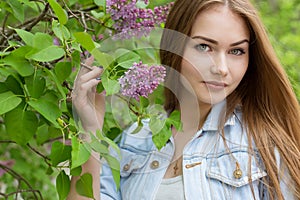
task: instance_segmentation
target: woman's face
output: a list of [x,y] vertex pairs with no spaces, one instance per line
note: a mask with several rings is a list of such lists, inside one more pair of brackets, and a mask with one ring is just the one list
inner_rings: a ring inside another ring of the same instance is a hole
[[230,11],[227,7],[218,5],[202,12],[198,15],[191,31],[190,41],[186,45],[182,61],[181,74],[185,77],[180,79],[184,87],[190,92],[195,94],[200,103],[211,104],[215,104],[223,100],[234,91],[242,79],[247,69],[249,60],[249,43],[250,35],[246,24],[240,16]]

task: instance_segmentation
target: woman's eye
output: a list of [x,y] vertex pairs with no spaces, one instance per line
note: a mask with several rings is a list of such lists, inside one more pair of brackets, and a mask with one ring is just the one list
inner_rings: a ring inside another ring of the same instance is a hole
[[204,44],[198,44],[195,46],[196,50],[204,52],[206,52],[210,51],[210,47],[208,45]]
[[239,56],[240,55],[245,54],[245,51],[242,49],[233,49],[232,51],[231,49],[229,53],[235,55]]

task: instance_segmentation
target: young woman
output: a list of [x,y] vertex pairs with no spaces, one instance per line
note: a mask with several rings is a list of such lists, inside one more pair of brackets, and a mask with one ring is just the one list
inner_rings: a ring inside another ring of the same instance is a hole
[[[93,188],[96,199],[136,199],[192,199],[300,199],[300,151],[300,120],[299,105],[283,69],[276,56],[254,7],[246,0],[177,0],[174,5],[167,20],[161,42],[161,63],[176,70],[169,70],[165,85],[170,87],[165,90],[165,109],[169,112],[180,109],[183,126],[182,132],[172,128],[173,134],[166,146],[159,151],[155,148],[146,121],[143,130],[136,134],[130,134],[131,129],[124,131],[120,145],[122,155],[121,162],[121,188],[117,191],[109,168],[106,164],[100,165],[95,154],[83,167],[83,172],[91,172],[94,182]],[[104,112],[104,98],[102,94],[95,94],[94,88],[100,81],[96,79],[101,73],[101,69],[94,67],[92,71],[81,69],[75,83],[74,104],[85,130],[94,131],[102,128]],[[76,194],[73,178],[69,199],[84,199]],[[102,167],[101,177],[99,178],[100,167]],[[173,33],[178,32],[187,37]],[[85,64],[91,64],[91,59]]]

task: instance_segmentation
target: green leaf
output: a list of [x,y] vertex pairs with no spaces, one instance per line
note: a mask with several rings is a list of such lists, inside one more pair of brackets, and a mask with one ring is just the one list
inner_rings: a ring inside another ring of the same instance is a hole
[[34,76],[26,77],[25,79],[25,83],[27,87],[29,93],[31,97],[36,98],[37,98],[41,97],[45,89],[46,83],[45,78],[37,75],[32,75]]
[[0,94],[0,115],[1,115],[10,111],[15,108],[21,103],[22,99],[18,97],[10,91],[3,93]]
[[25,111],[21,109],[18,108],[6,113],[5,118],[5,124],[7,133],[9,134],[12,140],[21,145],[25,145],[33,136],[35,133],[37,129],[38,124],[38,120],[34,112],[30,111]]
[[77,42],[81,44],[84,48],[90,52],[95,49],[95,45],[93,41],[91,36],[88,33],[84,32],[76,32],[78,33],[74,33],[74,37],[75,37]]
[[92,134],[90,134],[91,136],[91,140],[90,147],[95,151],[99,153],[101,154],[99,155],[109,154],[108,146],[107,146],[100,142],[102,141],[97,138]]
[[108,72],[106,71],[102,74],[101,78],[103,87],[105,88],[106,94],[107,96],[112,95],[119,92],[120,90],[120,85],[118,81],[117,80],[113,80],[108,78]]
[[64,171],[61,171],[57,177],[56,182],[56,189],[59,196],[59,200],[65,200],[68,195],[70,191],[70,180],[69,178]]
[[54,166],[57,166],[58,164],[71,158],[71,150],[72,150],[71,146],[64,145],[64,144],[58,141],[55,141],[52,145],[51,152],[50,156],[49,156],[52,162],[53,167]]
[[165,125],[166,121],[166,119],[160,119],[159,117],[155,116],[151,116],[149,124],[150,129],[153,135],[157,134],[162,130]]
[[46,173],[47,175],[51,175],[54,171],[50,165],[47,169]]
[[8,88],[4,82],[0,82],[0,94],[8,91]]
[[23,96],[24,94],[24,93],[23,89],[21,85],[22,83],[20,85],[20,81],[18,76],[10,75],[9,75],[5,81],[6,82],[4,82],[7,88],[12,92],[17,95]]
[[106,5],[106,0],[94,0],[94,3],[98,6],[103,6],[105,9]]
[[140,102],[139,100],[141,108],[145,108],[149,105],[149,101],[148,98],[142,97],[144,96],[139,96],[139,98]]
[[35,100],[31,100],[27,103],[36,110],[44,117],[52,123],[56,125],[58,125],[56,119],[60,117],[62,114],[60,110],[57,105],[56,105],[52,102],[46,100],[42,98]]
[[62,8],[60,4],[55,1],[57,0],[48,0],[49,3],[54,12],[57,16],[59,20],[60,23],[63,24],[63,25],[67,23],[68,19],[68,17],[66,11]]
[[66,92],[65,94],[64,89],[59,81],[57,77],[52,70],[51,70],[44,68],[44,71],[47,73],[48,77],[52,79],[55,83],[56,87],[59,92],[60,96],[59,98],[60,100],[61,109],[63,112],[67,108],[66,101]]
[[120,186],[120,162],[114,157],[109,154],[106,154],[102,156],[105,158],[109,165],[112,173],[113,178],[116,184],[116,189],[118,190]]
[[34,71],[34,68],[29,61],[25,59],[25,54],[32,49],[32,48],[28,46],[24,46],[14,50],[10,55],[6,56],[3,60],[2,58],[3,63],[10,66],[17,71],[20,75],[24,77],[27,76],[32,75]]
[[143,9],[147,7],[148,5],[144,3],[146,2],[142,1],[138,1],[136,4],[137,8],[142,8]]
[[74,51],[72,54],[72,66],[78,67],[79,65],[80,67],[80,60],[81,62],[80,53],[79,51]]
[[79,166],[73,169],[71,169],[70,174],[73,176],[80,176],[80,175],[82,172],[82,168],[83,167]]
[[167,119],[166,123],[170,125],[169,126],[173,125],[178,131],[182,130],[182,125],[181,120],[180,111],[176,110],[174,110]]
[[37,130],[36,136],[36,140],[38,145],[42,145],[45,142],[50,139],[49,133],[48,130],[48,125],[46,124],[42,124],[44,125],[39,126]]
[[96,89],[97,93],[101,93],[105,90],[101,81],[96,87]]
[[100,51],[96,48],[94,49],[90,52],[92,54],[99,64],[100,66],[101,64],[104,68],[104,69],[108,67],[113,61],[114,60],[112,56],[106,53],[104,53]]
[[153,143],[154,143],[158,150],[159,150],[163,147],[164,147],[167,142],[171,136],[172,134],[172,132],[170,126],[165,125],[161,131],[157,133],[158,134],[152,136]]
[[101,140],[107,142],[111,147],[115,149],[115,151],[119,154],[117,155],[121,156],[120,150],[117,144],[115,143],[107,137],[106,138],[100,130],[97,130],[96,132],[96,136]]
[[54,70],[57,78],[60,83],[62,83],[69,77],[72,72],[72,64],[69,62],[59,62],[55,65],[55,69]]
[[123,67],[124,68],[128,69],[128,68],[132,67],[133,63],[135,62],[139,62],[141,58],[139,55],[132,51],[128,51],[130,50],[119,48],[121,49],[116,50],[116,54],[117,58],[116,59],[118,63],[118,65]]
[[53,45],[46,48],[33,53],[30,52],[26,57],[28,59],[32,59],[36,61],[43,62],[48,62],[61,58],[63,55],[64,57],[65,51],[61,48],[57,46]]
[[6,56],[10,54],[10,52],[4,52],[0,51],[0,57],[2,57]]
[[42,145],[43,144],[51,139],[57,138],[62,136],[62,134],[63,134],[61,129],[51,126],[50,126],[45,123],[43,125],[39,126],[37,132],[36,136],[36,140],[38,145]]
[[79,142],[77,138],[76,137],[72,137],[72,154],[71,152],[72,162],[71,169],[73,169],[77,167],[82,165],[83,164],[89,159],[91,154],[91,150],[89,146],[84,143]]
[[25,44],[29,46],[33,46],[33,42],[34,36],[31,32],[26,31],[22,29],[14,29],[21,38],[25,43]]
[[70,0],[66,2],[69,4],[67,5],[71,6],[77,3],[79,1],[77,0]]
[[69,31],[64,25],[60,24],[55,20],[53,20],[52,23],[52,29],[55,35],[62,41],[69,39],[71,36]]
[[53,41],[52,37],[48,34],[43,33],[39,32],[34,35],[33,43],[33,47],[40,50],[45,49],[53,45]]
[[86,173],[82,175],[78,181],[77,179],[76,185],[76,189],[77,193],[81,195],[89,198],[93,198],[94,199],[93,193],[92,180],[92,175],[88,173]]
[[17,0],[10,0],[6,2],[9,4],[13,11],[14,17],[15,15],[16,19],[23,23],[24,21],[25,16],[24,13],[24,6]]

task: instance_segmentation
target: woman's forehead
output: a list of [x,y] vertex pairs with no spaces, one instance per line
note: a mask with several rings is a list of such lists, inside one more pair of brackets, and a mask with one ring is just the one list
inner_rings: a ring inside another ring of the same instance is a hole
[[200,12],[199,12],[194,23],[192,27],[191,33],[191,37],[199,34],[219,40],[223,39],[230,40],[249,39],[250,35],[248,27],[244,19],[239,15],[235,13],[226,6],[220,5],[216,5]]

